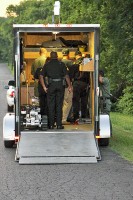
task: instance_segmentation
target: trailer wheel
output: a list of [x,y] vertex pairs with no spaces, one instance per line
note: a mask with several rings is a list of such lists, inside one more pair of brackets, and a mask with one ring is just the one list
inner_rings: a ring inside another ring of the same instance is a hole
[[99,141],[99,145],[102,146],[108,146],[109,144],[109,138],[101,138]]
[[4,141],[4,144],[5,148],[12,148],[15,143],[15,141],[13,140],[11,141]]
[[7,111],[9,112],[13,112],[13,106],[11,106],[7,105]]

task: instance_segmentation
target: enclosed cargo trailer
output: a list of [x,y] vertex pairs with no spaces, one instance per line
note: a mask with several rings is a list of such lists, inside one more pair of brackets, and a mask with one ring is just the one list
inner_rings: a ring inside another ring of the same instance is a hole
[[[100,58],[99,53],[100,24],[49,24],[45,25],[41,24],[13,24],[14,36],[14,68],[15,90],[15,113],[13,114],[7,113],[3,121],[3,138],[5,147],[12,147],[16,142],[17,144],[15,159],[17,161],[21,164],[36,164],[59,163],[93,163],[101,159],[98,143],[101,140],[103,144],[108,145],[111,134],[110,127],[110,116],[99,112],[99,97],[98,74],[99,62]],[[77,124],[66,123],[64,129],[60,131],[56,129],[52,130],[47,129],[43,129],[44,125],[45,125],[39,112],[39,106],[35,106],[35,98],[33,102],[34,90],[33,77],[31,73],[31,67],[32,63],[39,55],[39,50],[41,46],[47,49],[47,56],[49,56],[51,51],[56,51],[59,59],[62,59],[62,48],[68,48],[70,52],[70,59],[74,59],[75,52],[78,48],[84,54],[89,54],[91,58],[90,62],[80,64],[80,70],[89,72],[90,87],[88,99],[89,111],[88,119],[80,119]],[[23,69],[23,63],[26,62],[25,71],[26,77],[25,86],[21,82],[21,73]]]

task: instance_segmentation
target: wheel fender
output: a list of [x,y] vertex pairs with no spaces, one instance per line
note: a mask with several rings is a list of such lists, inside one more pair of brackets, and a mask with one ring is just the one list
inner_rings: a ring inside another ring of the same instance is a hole
[[100,138],[110,138],[111,136],[111,127],[110,120],[110,116],[106,114],[101,114],[100,117],[100,127],[99,125],[100,131]]
[[4,116],[3,121],[3,140],[15,140],[15,114],[13,113],[8,113]]

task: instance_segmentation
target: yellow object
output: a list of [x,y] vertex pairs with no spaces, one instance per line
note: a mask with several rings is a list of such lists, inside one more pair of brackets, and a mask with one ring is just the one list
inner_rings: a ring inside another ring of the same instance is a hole
[[81,52],[85,52],[85,50],[86,46],[84,45],[79,45],[78,47],[80,52],[83,53]]
[[93,72],[94,70],[94,61],[92,59],[91,61],[87,63],[84,65],[80,65],[80,69],[78,70],[83,71],[88,71]]

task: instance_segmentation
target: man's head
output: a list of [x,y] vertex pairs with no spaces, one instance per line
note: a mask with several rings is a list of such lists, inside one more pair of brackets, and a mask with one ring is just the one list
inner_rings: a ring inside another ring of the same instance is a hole
[[44,48],[40,48],[40,52],[39,50],[40,56],[42,54],[46,54],[47,52],[48,51]]
[[62,52],[63,55],[65,56],[69,55],[69,49],[63,49]]
[[57,52],[52,51],[50,54],[51,59],[57,59],[58,57]]
[[76,56],[82,56],[82,53],[78,50],[76,50],[75,55]]
[[75,55],[75,59],[77,60],[82,58],[82,53],[78,50],[76,50]]
[[104,70],[100,69],[99,70],[99,76],[105,77],[104,76]]

